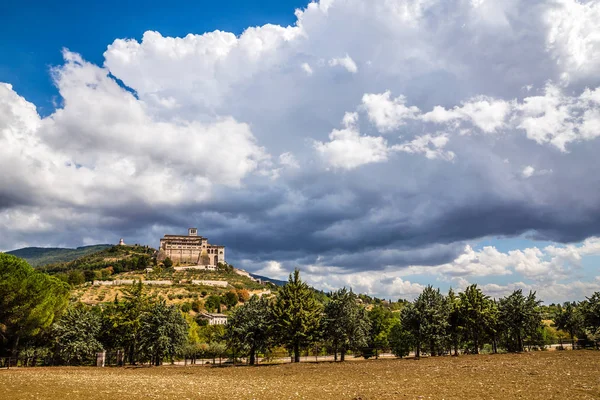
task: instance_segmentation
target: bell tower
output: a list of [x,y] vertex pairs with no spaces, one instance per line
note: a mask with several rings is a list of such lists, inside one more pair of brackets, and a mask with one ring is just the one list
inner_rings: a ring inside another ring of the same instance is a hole
[[195,237],[197,236],[197,228],[189,228],[188,231],[188,236]]

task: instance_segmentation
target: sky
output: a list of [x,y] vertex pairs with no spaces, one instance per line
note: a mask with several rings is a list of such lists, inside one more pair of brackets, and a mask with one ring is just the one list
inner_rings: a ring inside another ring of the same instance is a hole
[[389,299],[414,298],[427,284],[458,291],[475,282],[490,296],[503,297],[516,289],[533,290],[547,303],[580,300],[600,289],[600,73],[600,1],[566,0],[323,0],[311,3],[290,1],[164,2],[105,1],[96,5],[70,1],[55,2],[11,1],[0,3],[0,242],[0,251],[29,246],[76,246],[124,241],[157,246],[163,234],[183,234],[193,226],[212,243],[226,245],[228,261],[237,267],[283,280],[296,267],[310,284],[325,291],[343,287]]

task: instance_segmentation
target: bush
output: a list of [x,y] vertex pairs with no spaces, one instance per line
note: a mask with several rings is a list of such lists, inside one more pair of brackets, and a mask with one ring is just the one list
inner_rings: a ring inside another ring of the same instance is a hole
[[191,304],[186,302],[181,305],[181,311],[185,313],[188,313],[192,308]]

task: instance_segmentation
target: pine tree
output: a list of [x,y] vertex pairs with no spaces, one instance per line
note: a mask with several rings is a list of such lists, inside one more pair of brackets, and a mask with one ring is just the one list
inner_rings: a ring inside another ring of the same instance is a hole
[[280,342],[288,348],[294,355],[294,362],[300,362],[300,348],[310,343],[316,335],[321,315],[321,306],[317,301],[313,292],[300,278],[299,271],[296,269],[293,274],[290,274],[288,281],[280,290],[273,308],[274,322],[274,327]]
[[348,349],[358,349],[367,346],[371,327],[371,322],[365,309],[357,303],[357,296],[352,292],[344,288],[330,294],[331,300],[325,305],[324,312],[324,316],[322,320],[322,330],[325,339],[332,343],[334,350],[334,358],[337,362],[337,354],[339,348],[341,356],[341,361],[345,361],[345,354]]
[[531,292],[527,297],[524,296],[521,289],[515,291],[507,297],[499,300],[499,311],[498,315],[507,350],[511,352],[520,352],[524,350],[524,343],[527,336],[535,335],[541,325],[541,315],[537,308],[542,302],[536,299],[535,292]]
[[483,341],[490,313],[491,301],[489,296],[484,295],[482,291],[475,284],[467,287],[464,292],[460,292],[460,302],[459,309],[460,319],[464,327],[465,338],[471,341],[474,353],[478,354]]
[[0,254],[0,354],[11,351],[15,357],[19,350],[21,339],[32,338],[51,326],[57,316],[67,306],[69,293],[69,285],[56,278],[34,270],[26,261],[14,256],[6,254]]

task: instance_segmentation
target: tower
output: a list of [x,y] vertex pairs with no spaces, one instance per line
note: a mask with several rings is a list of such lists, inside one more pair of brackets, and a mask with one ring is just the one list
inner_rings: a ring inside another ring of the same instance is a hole
[[193,237],[197,236],[197,228],[189,228],[188,231],[188,236],[195,236]]

